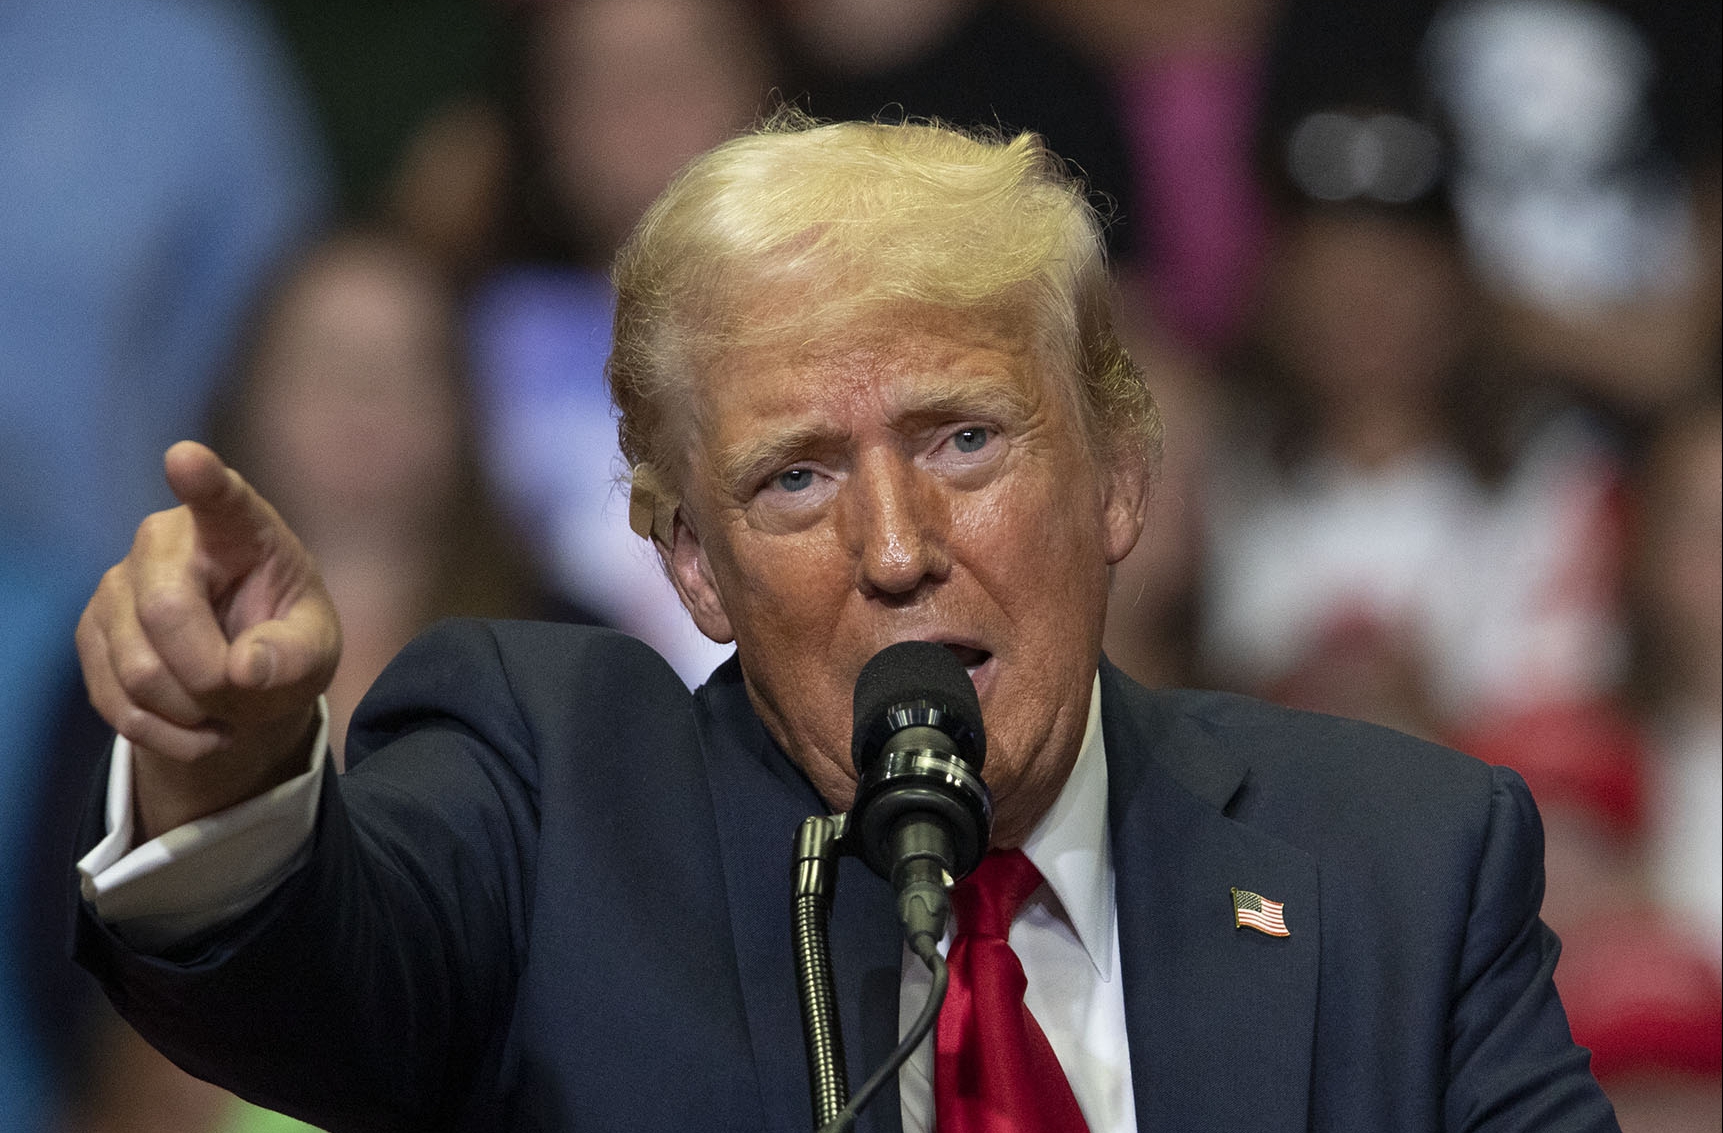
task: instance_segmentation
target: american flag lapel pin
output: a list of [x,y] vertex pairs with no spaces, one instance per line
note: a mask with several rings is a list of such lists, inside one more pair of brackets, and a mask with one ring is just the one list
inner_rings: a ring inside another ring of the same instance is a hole
[[1284,919],[1284,903],[1269,900],[1254,892],[1233,887],[1231,891],[1235,918],[1235,928],[1242,929],[1248,927],[1272,936],[1285,937],[1291,935]]

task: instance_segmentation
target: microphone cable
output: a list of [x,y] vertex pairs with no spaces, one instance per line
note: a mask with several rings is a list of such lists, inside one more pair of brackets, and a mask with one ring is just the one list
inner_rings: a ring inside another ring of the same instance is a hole
[[850,1133],[859,1113],[891,1077],[895,1075],[929,1033],[938,1017],[949,983],[948,967],[936,944],[924,936],[917,936],[909,944],[930,970],[933,982],[923,1007],[909,1031],[886,1061],[863,1085],[831,1121],[818,1129],[817,1133]]

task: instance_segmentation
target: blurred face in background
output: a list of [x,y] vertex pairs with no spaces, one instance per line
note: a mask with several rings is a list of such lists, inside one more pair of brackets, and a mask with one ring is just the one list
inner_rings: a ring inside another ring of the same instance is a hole
[[841,73],[866,73],[902,64],[934,44],[947,29],[980,5],[980,0],[777,0],[773,3],[803,50],[825,66]]
[[1458,252],[1452,240],[1420,223],[1367,213],[1317,210],[1297,219],[1284,235],[1273,280],[1272,319],[1283,356],[1298,381],[1323,411],[1343,414],[1364,404],[1418,412],[1435,404],[1442,384],[1456,363],[1460,347],[1465,293]]
[[252,457],[248,469],[290,520],[321,531],[393,533],[437,512],[454,491],[460,430],[452,298],[438,277],[411,257],[382,242],[342,240],[316,251],[281,292],[263,324],[240,413],[242,440]]
[[552,4],[537,27],[532,59],[536,117],[556,199],[574,222],[588,225],[598,250],[606,254],[620,244],[641,214],[683,164],[727,138],[754,119],[769,78],[761,36],[736,7],[724,0],[590,0]]

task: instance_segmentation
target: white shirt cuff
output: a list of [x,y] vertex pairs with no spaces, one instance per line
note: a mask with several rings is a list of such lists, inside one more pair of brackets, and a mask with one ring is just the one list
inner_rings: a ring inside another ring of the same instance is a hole
[[111,754],[106,804],[106,836],[77,863],[82,894],[98,915],[132,946],[144,952],[158,952],[238,917],[253,908],[300,865],[308,854],[317,816],[321,776],[328,753],[329,719],[326,701],[318,697],[319,725],[308,770],[256,797],[178,827],[134,848],[131,744],[117,736]]

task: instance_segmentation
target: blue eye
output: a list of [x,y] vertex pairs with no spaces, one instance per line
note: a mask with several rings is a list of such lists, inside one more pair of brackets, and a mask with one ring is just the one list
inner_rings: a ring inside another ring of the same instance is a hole
[[964,453],[975,453],[985,446],[990,438],[990,430],[982,427],[971,427],[960,430],[952,436],[952,441],[957,450]]
[[812,485],[814,478],[812,470],[804,468],[793,468],[779,474],[774,480],[774,484],[779,488],[787,492],[798,492]]

